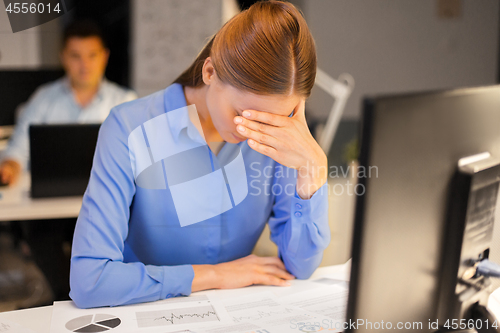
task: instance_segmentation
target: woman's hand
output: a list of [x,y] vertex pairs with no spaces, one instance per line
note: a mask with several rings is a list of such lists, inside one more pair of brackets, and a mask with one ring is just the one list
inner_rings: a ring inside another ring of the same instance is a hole
[[239,134],[248,138],[248,143],[251,148],[271,158],[284,166],[298,170],[297,181],[297,192],[302,199],[309,199],[327,180],[327,157],[308,129],[305,117],[305,99],[301,99],[300,104],[295,108],[293,117],[283,116],[255,110],[246,110],[242,112],[243,117],[239,116],[234,118]]
[[254,255],[250,255],[233,261],[214,265],[193,265],[194,277],[192,284],[192,292],[209,289],[230,289],[248,286],[256,284],[280,286],[287,286],[291,285],[286,281],[296,278],[288,273],[282,261],[276,257],[261,257]]

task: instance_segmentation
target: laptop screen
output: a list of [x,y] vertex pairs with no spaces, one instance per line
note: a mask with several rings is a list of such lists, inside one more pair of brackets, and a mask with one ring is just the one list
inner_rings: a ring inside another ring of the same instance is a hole
[[30,136],[31,191],[32,198],[68,196],[79,196],[84,194],[89,180],[100,124],[59,124],[55,125],[31,125],[29,130]]

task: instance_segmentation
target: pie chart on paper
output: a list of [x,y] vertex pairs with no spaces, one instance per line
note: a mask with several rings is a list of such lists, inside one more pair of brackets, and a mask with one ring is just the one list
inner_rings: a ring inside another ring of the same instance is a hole
[[121,320],[117,317],[112,315],[102,314],[95,314],[91,315],[88,315],[75,318],[67,322],[65,326],[69,331],[82,333],[99,332],[103,332],[111,330],[117,327],[121,324]]

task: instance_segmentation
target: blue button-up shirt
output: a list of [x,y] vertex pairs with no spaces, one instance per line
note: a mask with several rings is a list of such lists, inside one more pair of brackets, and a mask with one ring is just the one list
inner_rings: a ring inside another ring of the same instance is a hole
[[19,162],[23,168],[27,168],[29,164],[29,137],[28,130],[30,124],[79,123],[102,123],[114,106],[137,98],[135,92],[121,87],[105,79],[102,80],[96,95],[90,103],[83,108],[76,102],[67,77],[63,77],[53,82],[43,85],[36,90],[22,109],[22,111],[6,150],[2,153],[2,159],[13,159]]
[[[245,141],[238,144],[225,144],[215,158],[195,126],[190,120],[182,85],[173,84],[164,91],[115,107],[101,126],[89,184],[84,196],[74,235],[71,264],[71,297],[79,307],[110,306],[157,300],[180,295],[190,295],[194,275],[192,264],[217,264],[250,255],[267,222],[270,228],[272,241],[277,244],[279,253],[287,269],[298,278],[307,278],[316,269],[329,242],[327,184],[323,185],[309,200],[303,200],[296,194],[296,172],[251,149]],[[182,169],[182,163],[192,161],[197,155],[200,159]],[[205,149],[206,154],[195,155],[199,149]]]

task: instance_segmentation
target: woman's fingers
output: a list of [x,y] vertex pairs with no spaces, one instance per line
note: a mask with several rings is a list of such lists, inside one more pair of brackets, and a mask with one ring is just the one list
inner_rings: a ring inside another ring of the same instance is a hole
[[291,284],[285,280],[284,280],[272,275],[264,275],[261,280],[260,282],[254,284],[270,285],[279,286],[290,286]]
[[270,125],[277,127],[281,127],[286,125],[288,120],[289,120],[288,115],[284,116],[275,114],[268,112],[252,110],[245,110],[242,114],[244,118],[252,120]]
[[280,269],[275,266],[268,265],[264,265],[257,268],[255,274],[254,272],[253,284],[275,285],[278,286],[288,286],[291,284],[287,280],[294,279],[288,273]]
[[273,136],[274,136],[278,133],[279,129],[279,128],[275,126],[244,118],[245,117],[243,117],[238,116],[234,118],[234,123],[238,125],[241,125],[254,131],[267,134]]
[[277,257],[256,257],[264,264],[269,265],[273,265],[281,269],[286,271],[286,268],[283,262]]
[[252,139],[249,139],[248,142],[249,146],[256,151],[273,159],[276,160],[276,157],[277,151],[275,148],[259,143]]
[[[252,257],[257,261],[260,268],[265,275],[269,275],[265,279],[271,279],[267,281],[275,281],[274,277],[282,280],[291,280],[296,278],[285,270],[286,269],[283,263],[279,258],[275,257]],[[283,285],[281,280],[279,285]],[[271,276],[271,278],[268,277]]]
[[273,265],[264,265],[263,267],[264,271],[266,274],[275,276],[280,278],[284,280],[293,280],[294,278],[294,276],[293,276],[284,270],[277,267]]
[[[285,270],[286,268],[282,261],[277,257],[261,257],[253,255],[246,257],[254,262],[256,266],[256,270],[260,272],[259,274],[264,280],[271,281],[275,281],[274,277],[280,280],[291,280],[296,278]],[[259,279],[257,283],[262,283]],[[280,281],[278,285],[283,285]]]
[[[230,288],[237,288],[255,284],[282,286],[289,286],[288,280],[296,278],[289,273],[280,259],[276,257],[261,257],[254,255],[250,255],[233,261],[210,266],[213,270],[214,281],[205,288],[212,287],[225,289]],[[202,269],[198,265],[197,270]],[[195,278],[197,276],[195,271]],[[199,276],[204,274],[197,274]]]
[[274,137],[268,134],[256,131],[242,125],[238,125],[237,127],[237,131],[242,135],[248,138],[265,145],[276,148],[279,144],[279,141]]

